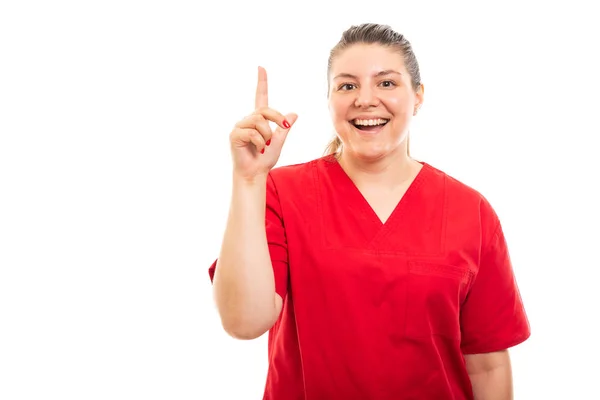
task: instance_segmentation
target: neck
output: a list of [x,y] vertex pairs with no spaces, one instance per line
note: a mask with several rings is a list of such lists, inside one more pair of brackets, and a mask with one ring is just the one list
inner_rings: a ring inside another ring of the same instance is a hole
[[401,147],[393,153],[379,159],[373,160],[363,159],[342,151],[339,161],[340,165],[351,179],[359,186],[382,185],[389,187],[394,187],[404,184],[407,180],[412,178],[419,171],[422,166],[419,162],[409,157],[405,149]]

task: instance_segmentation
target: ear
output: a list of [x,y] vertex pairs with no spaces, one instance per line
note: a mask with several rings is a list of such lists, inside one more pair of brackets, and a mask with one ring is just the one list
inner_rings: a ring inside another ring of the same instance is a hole
[[417,115],[416,114],[421,107],[424,101],[424,84],[421,83],[415,92],[415,103],[413,115]]

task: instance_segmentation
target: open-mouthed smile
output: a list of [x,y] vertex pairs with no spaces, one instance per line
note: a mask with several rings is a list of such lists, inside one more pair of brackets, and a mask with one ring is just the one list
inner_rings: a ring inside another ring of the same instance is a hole
[[354,119],[349,122],[360,131],[367,132],[377,132],[390,121],[389,119],[379,118],[374,118],[370,119]]

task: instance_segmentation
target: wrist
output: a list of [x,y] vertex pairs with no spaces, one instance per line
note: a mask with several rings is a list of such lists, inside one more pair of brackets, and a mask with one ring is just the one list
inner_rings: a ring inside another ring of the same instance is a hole
[[254,187],[258,186],[262,187],[265,185],[268,178],[268,172],[262,173],[251,174],[249,175],[236,173],[234,170],[233,177],[233,182],[236,186],[240,185],[250,187]]

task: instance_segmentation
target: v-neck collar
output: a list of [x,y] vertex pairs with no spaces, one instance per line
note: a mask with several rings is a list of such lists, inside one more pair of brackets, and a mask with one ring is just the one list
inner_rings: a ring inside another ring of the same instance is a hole
[[343,192],[347,195],[352,197],[348,201],[352,204],[356,204],[360,209],[356,210],[366,216],[365,221],[374,228],[374,232],[377,232],[373,238],[372,244],[392,226],[399,220],[409,207],[411,200],[419,191],[420,186],[426,181],[426,177],[430,167],[426,162],[418,161],[422,166],[402,197],[395,206],[392,212],[384,222],[380,219],[374,209],[354,182],[342,167],[339,162],[334,156],[330,156],[329,162],[333,164],[333,169],[338,176],[340,185],[343,185]]

